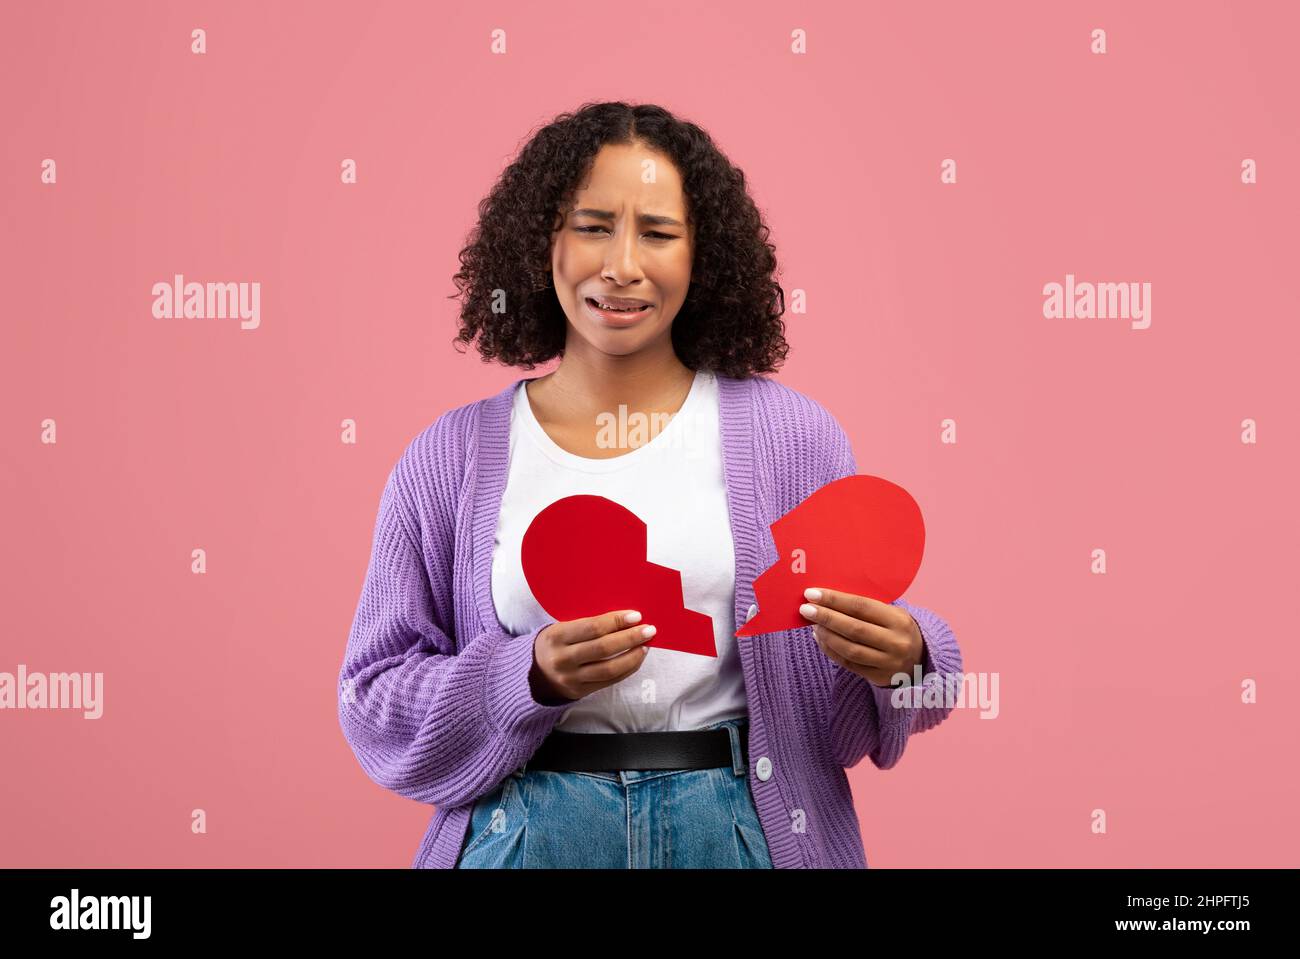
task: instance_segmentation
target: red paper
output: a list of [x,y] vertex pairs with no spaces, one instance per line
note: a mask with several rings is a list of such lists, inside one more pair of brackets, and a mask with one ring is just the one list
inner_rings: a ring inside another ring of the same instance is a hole
[[858,475],[839,479],[816,490],[799,505],[770,526],[779,559],[754,581],[759,612],[734,635],[748,636],[812,625],[797,611],[805,602],[804,589],[816,586],[860,595],[890,603],[902,596],[918,572],[926,539],[920,507],[904,488],[876,476]]
[[639,625],[655,625],[656,635],[641,645],[716,657],[712,617],[685,608],[680,571],[647,561],[647,528],[645,522],[623,506],[599,495],[574,495],[559,500],[542,510],[533,520],[523,538],[521,552],[524,575],[538,603],[557,621],[580,619],[626,608],[643,613]]

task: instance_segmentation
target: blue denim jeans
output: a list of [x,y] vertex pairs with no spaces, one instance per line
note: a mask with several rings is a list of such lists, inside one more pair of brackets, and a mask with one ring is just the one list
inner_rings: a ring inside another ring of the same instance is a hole
[[765,838],[750,792],[746,766],[741,752],[742,720],[721,721],[705,728],[727,728],[731,735],[732,765],[707,769],[602,771],[596,772],[529,770],[526,764],[506,777],[496,789],[475,801],[466,840],[455,868],[773,868]]

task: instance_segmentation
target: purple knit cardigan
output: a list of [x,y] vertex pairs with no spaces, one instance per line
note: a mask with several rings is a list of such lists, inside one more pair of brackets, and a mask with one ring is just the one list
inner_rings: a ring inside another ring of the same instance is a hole
[[[507,475],[511,405],[518,380],[495,395],[448,411],[417,435],[391,469],[381,496],[368,567],[340,673],[339,722],[365,774],[389,791],[436,807],[412,865],[417,868],[453,868],[466,835],[473,803],[528,760],[567,708],[536,703],[528,681],[538,629],[516,637],[499,624],[490,590],[494,536]],[[738,640],[749,713],[749,785],[775,868],[866,868],[866,858],[846,771],[866,757],[883,770],[898,763],[909,736],[941,723],[952,707],[892,704],[890,692],[826,659],[808,626]],[[815,401],[767,376],[719,377],[720,418],[730,526],[735,543],[735,621],[742,625],[755,598],[751,584],[777,557],[769,526],[821,486],[857,471],[848,439],[833,416]],[[919,624],[924,641],[924,684],[942,686],[944,676],[962,672],[961,654],[949,625],[939,615],[897,599]],[[771,774],[760,779],[755,767],[765,758]]]

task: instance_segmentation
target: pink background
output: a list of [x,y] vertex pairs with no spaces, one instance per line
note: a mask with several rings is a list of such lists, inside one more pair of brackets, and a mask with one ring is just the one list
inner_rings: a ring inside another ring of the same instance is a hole
[[[866,761],[850,772],[871,866],[1276,866],[1297,864],[1295,553],[1297,549],[1296,232],[1299,113],[1294,4],[688,3],[544,4],[62,3],[6,5],[0,32],[5,322],[0,325],[5,609],[0,670],[104,672],[104,718],[54,710],[0,712],[0,866],[408,866],[432,811],[368,781],[337,726],[335,683],[364,574],[382,481],[408,441],[442,412],[535,374],[455,353],[452,272],[478,201],[533,128],[589,99],[658,102],[705,127],[747,175],[774,232],[786,291],[808,290],[809,313],[787,316],[791,355],[778,378],[830,408],[851,435],[860,469],[908,487],[927,515],[927,556],[907,599],[943,614],[959,637],[968,671],[1000,674],[999,718],[964,709],[910,743],[901,765],[883,774]],[[1133,331],[1127,319],[1045,320],[1042,287],[1071,272],[1080,280],[1152,283],[1152,328]],[[178,272],[190,280],[262,283],[261,328],[229,320],[153,319],[151,285]],[[339,442],[343,418],[360,424],[356,447]],[[1089,52],[1092,28],[1107,29],[1109,53]],[[58,445],[39,443],[44,418],[58,420]],[[208,53],[190,53],[191,28],[207,29]],[[207,575],[189,572],[193,548],[208,550]],[[58,185],[39,182],[44,158],[58,161]],[[1258,445],[1240,442],[1242,419],[1258,421]],[[492,29],[507,30],[508,54],[489,52]],[[808,31],[808,54],[790,53],[792,29]],[[358,184],[340,183],[342,159],[358,161]],[[1092,549],[1107,550],[1108,574],[1090,573]],[[1258,161],[1259,183],[1239,182],[1245,157]],[[939,183],[944,158],[958,161],[958,183]],[[193,808],[207,810],[208,833],[190,833]],[[944,418],[957,421],[958,444],[939,442]],[[1092,809],[1106,810],[1108,833],[1091,833]],[[1246,678],[1258,682],[1258,704],[1239,698]]]

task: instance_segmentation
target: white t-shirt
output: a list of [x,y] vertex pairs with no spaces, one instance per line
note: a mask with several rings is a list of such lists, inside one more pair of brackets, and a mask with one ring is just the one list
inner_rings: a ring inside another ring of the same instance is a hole
[[[492,594],[499,621],[510,634],[521,635],[554,618],[541,608],[524,578],[521,561],[521,539],[535,516],[553,502],[571,495],[598,494],[627,508],[647,524],[647,560],[681,571],[685,607],[712,617],[716,657],[650,647],[640,668],[620,682],[576,700],[554,727],[568,732],[607,733],[690,730],[748,714],[743,674],[736,646],[734,604],[735,561],[723,467],[717,379],[710,371],[699,371],[683,405],[650,441],[613,458],[596,459],[578,456],[558,447],[535,418],[523,381],[514,394],[509,439],[509,470],[499,516],[492,563]],[[614,411],[609,440],[624,446],[640,425],[643,439],[653,433],[644,418]],[[592,609],[592,616],[609,610]]]

